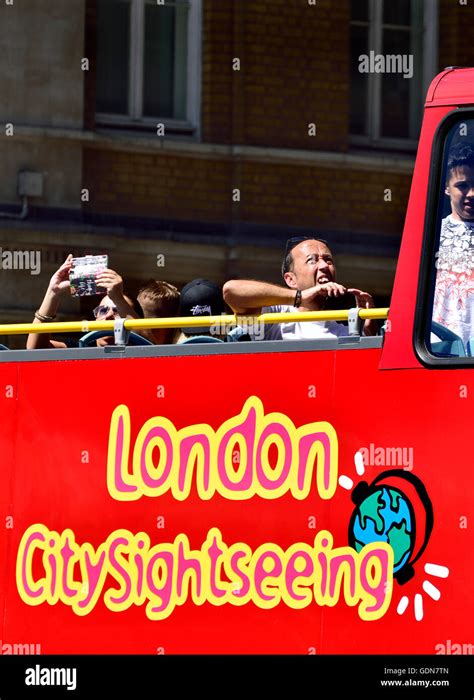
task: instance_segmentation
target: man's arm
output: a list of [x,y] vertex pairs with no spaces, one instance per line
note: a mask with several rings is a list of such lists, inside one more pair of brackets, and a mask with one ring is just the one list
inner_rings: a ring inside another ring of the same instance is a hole
[[[257,314],[261,312],[262,307],[285,305],[293,306],[297,290],[254,280],[232,280],[225,283],[223,290],[224,301],[238,314]],[[324,303],[324,298],[341,296],[346,293],[346,288],[336,282],[330,282],[323,284],[319,284],[302,291],[301,296],[300,310],[319,310]]]
[[257,314],[261,312],[263,306],[292,306],[295,299],[296,292],[292,289],[267,282],[259,282],[256,280],[231,280],[224,284],[223,292],[224,300],[237,314]]
[[238,314],[260,314],[262,307],[278,305],[293,305],[295,298],[295,290],[264,282],[252,280],[232,280],[225,283],[223,289],[223,296],[226,303]]
[[[225,283],[223,290],[224,301],[238,314],[259,314],[264,306],[288,305],[294,305],[296,290],[253,280],[232,280]],[[370,294],[356,288],[346,289],[343,285],[333,282],[323,284],[314,286],[302,292],[300,310],[317,310],[323,307],[325,299],[341,297],[347,292],[354,294],[358,308],[374,308],[374,303]],[[375,320],[366,320],[364,326],[364,334],[370,336],[378,334],[378,327]]]

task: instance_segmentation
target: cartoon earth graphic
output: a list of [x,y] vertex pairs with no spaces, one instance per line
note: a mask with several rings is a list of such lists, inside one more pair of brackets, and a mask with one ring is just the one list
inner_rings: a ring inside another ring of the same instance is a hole
[[409,560],[413,550],[415,539],[415,522],[413,508],[410,502],[402,492],[392,487],[380,486],[371,492],[355,509],[352,516],[349,528],[350,543],[358,552],[367,544],[379,541],[386,542],[392,547],[394,554],[394,573],[400,570]]

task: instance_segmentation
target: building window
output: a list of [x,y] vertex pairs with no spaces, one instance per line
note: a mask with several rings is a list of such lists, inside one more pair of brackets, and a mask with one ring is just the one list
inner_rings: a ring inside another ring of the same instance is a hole
[[351,74],[350,133],[354,144],[398,148],[415,148],[420,130],[424,100],[429,84],[437,72],[437,0],[351,0],[351,52],[350,59]]
[[163,122],[168,130],[198,132],[199,118],[201,19],[201,0],[166,0],[160,5],[154,0],[98,0],[97,35],[97,87],[96,110],[98,123],[144,126],[155,125],[157,121]]

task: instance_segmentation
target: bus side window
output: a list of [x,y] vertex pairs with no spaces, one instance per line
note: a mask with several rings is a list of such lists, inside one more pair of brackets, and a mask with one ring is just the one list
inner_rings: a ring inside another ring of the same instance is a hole
[[467,119],[451,128],[445,142],[437,221],[437,240],[432,283],[432,303],[431,326],[427,330],[427,345],[432,354],[439,357],[472,357],[474,348],[474,119]]

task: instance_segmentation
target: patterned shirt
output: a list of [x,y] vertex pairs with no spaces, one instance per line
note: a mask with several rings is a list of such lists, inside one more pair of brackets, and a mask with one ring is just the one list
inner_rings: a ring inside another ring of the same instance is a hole
[[433,320],[448,328],[459,336],[463,341],[466,348],[468,342],[472,337],[474,342],[474,221],[458,221],[450,215],[442,221],[440,240],[440,245],[436,260],[437,274],[434,301]]

